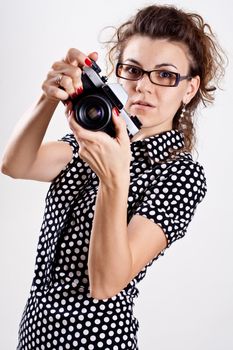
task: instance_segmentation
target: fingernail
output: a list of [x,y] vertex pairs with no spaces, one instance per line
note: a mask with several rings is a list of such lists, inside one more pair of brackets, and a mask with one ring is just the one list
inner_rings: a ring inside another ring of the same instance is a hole
[[72,99],[75,99],[77,97],[77,93],[76,92],[70,95]]
[[119,116],[119,114],[120,114],[118,109],[116,108],[118,107],[114,107],[113,109],[113,113],[117,116]]
[[88,58],[85,59],[85,64],[90,67],[92,66],[92,61]]
[[72,102],[69,98],[68,100],[66,100],[63,102],[66,107],[72,107]]
[[76,94],[78,95],[82,93],[83,91],[83,87],[78,87],[76,90]]

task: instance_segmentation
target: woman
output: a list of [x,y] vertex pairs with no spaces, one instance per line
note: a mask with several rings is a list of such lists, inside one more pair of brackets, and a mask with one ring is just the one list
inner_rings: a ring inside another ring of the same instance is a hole
[[[125,107],[129,114],[137,116],[142,124],[140,131],[129,140],[125,123],[117,109],[113,110],[112,117],[117,136],[113,138],[104,132],[95,132],[82,128],[74,119],[72,99],[83,92],[81,76],[83,66],[92,66],[92,60],[97,60],[97,53],[92,53],[88,56],[75,49],[69,50],[64,60],[55,63],[42,86],[43,94],[30,114],[17,127],[6,149],[2,165],[2,172],[12,177],[52,182],[46,198],[46,207],[38,247],[35,273],[29,298],[20,323],[18,350],[35,349],[137,349],[138,322],[133,313],[134,298],[139,294],[136,285],[145,275],[148,267],[176,240],[183,237],[198,205],[206,194],[206,181],[202,166],[193,160],[191,153],[194,145],[193,115],[199,103],[213,102],[213,82],[217,83],[222,73],[223,56],[208,25],[196,14],[188,14],[171,6],[155,6],[145,7],[117,30],[109,55],[110,61],[116,63],[116,75],[128,94],[128,100]],[[42,143],[47,127],[60,100],[66,103],[66,114],[72,133],[55,142]]]

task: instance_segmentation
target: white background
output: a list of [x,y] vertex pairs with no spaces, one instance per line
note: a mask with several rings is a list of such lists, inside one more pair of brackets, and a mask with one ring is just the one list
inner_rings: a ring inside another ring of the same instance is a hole
[[[232,43],[232,2],[225,0],[215,2],[199,0],[193,1],[184,0],[169,2],[189,11],[198,12],[211,24],[230,60],[222,90],[217,91],[215,106],[201,111],[198,124],[198,160],[204,166],[208,182],[208,192],[206,198],[200,205],[184,239],[178,241],[150,268],[144,281],[139,285],[140,295],[136,302],[135,313],[140,322],[139,339],[139,350],[233,350],[233,267],[232,248],[233,238],[232,219],[233,179],[232,162],[232,97],[233,70],[232,65],[233,48]],[[133,14],[136,10],[150,2],[118,0],[114,1],[42,0],[0,1],[0,54],[1,70],[0,76],[1,120],[0,150],[1,154],[14,126],[21,115],[40,94],[41,84],[53,62],[63,57],[69,47],[76,47],[85,52],[96,51],[100,52],[100,64],[103,60],[105,53],[102,46],[98,42],[98,34],[105,25],[117,25]],[[16,348],[18,326],[30,287],[33,274],[37,242],[44,208],[44,198],[49,185],[45,183],[12,179],[0,174],[0,213],[1,217],[0,242],[0,276],[1,280],[0,295],[0,326],[1,332],[0,349],[9,350]],[[46,137],[48,140],[58,139],[68,131],[62,105],[57,110]]]

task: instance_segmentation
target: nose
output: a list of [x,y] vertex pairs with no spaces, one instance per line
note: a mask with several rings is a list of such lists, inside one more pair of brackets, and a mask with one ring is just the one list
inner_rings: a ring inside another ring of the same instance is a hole
[[150,80],[148,75],[146,74],[145,73],[142,77],[142,78],[137,81],[136,90],[138,92],[142,92],[146,91],[150,93],[152,93],[154,85]]

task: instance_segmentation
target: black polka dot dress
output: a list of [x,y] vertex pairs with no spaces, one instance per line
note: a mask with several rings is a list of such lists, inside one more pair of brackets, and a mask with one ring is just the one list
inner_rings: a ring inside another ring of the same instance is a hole
[[29,297],[23,313],[19,329],[19,338],[17,350],[66,350],[92,350],[101,349],[105,350],[138,349],[137,334],[139,323],[133,313],[134,301],[138,294],[137,284],[145,277],[147,269],[174,242],[184,236],[198,203],[204,198],[206,191],[206,181],[202,166],[193,160],[191,154],[182,151],[176,158],[170,156],[170,150],[178,150],[184,146],[183,134],[176,130],[172,130],[131,143],[132,158],[130,171],[131,177],[128,200],[128,223],[134,215],[141,215],[151,220],[163,228],[168,243],[166,247],[159,255],[154,257],[142,270],[123,290],[113,297],[102,300],[96,299],[90,296],[88,273],[88,251],[96,198],[99,182],[97,176],[85,162],[79,158],[77,142],[72,134],[67,135],[61,140],[69,143],[73,150],[73,158],[67,166],[52,182],[47,194],[45,211],[38,245],[35,272]]

